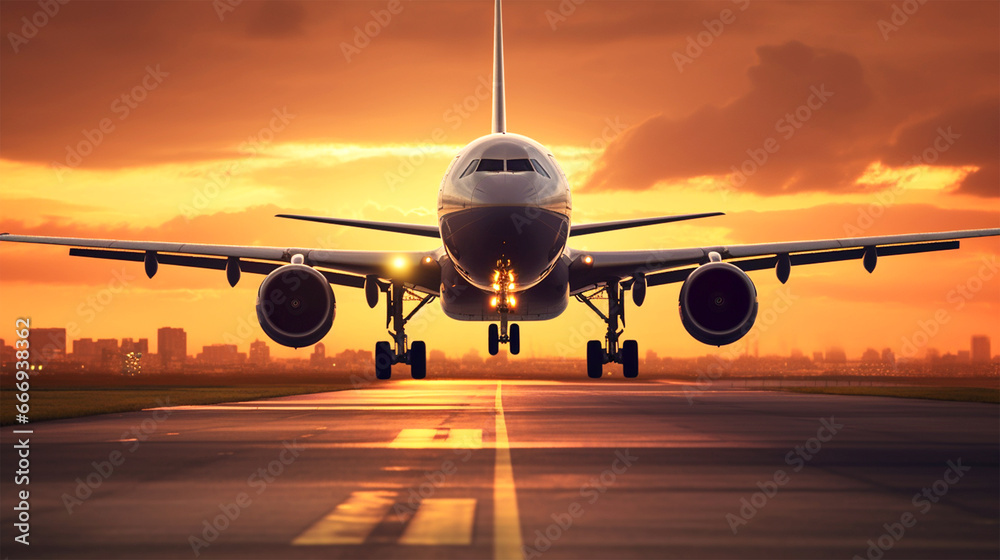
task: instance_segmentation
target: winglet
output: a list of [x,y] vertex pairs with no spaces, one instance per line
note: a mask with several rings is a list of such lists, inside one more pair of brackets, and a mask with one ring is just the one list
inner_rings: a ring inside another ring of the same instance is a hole
[[493,91],[492,133],[506,133],[504,73],[502,31],[502,19],[501,0],[495,0],[495,22],[494,45]]

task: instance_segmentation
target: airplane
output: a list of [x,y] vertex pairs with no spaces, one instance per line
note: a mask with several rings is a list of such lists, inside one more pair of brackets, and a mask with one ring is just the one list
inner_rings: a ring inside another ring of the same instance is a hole
[[[551,320],[566,310],[571,296],[594,311],[606,324],[605,340],[590,340],[586,347],[588,377],[602,378],[604,363],[619,363],[626,378],[638,376],[638,343],[622,339],[627,291],[636,307],[643,305],[647,288],[681,282],[678,307],[682,325],[693,338],[707,345],[726,346],[745,336],[754,324],[758,308],[756,287],[746,272],[773,269],[782,284],[788,280],[792,266],[859,259],[870,274],[880,257],[958,249],[960,239],[1000,235],[1000,228],[824,240],[631,251],[582,251],[567,245],[572,237],[723,215],[719,212],[641,218],[599,223],[572,224],[571,185],[551,151],[533,139],[507,132],[501,0],[494,0],[492,131],[463,147],[451,161],[439,188],[436,226],[283,214],[275,217],[422,236],[440,241],[440,247],[425,251],[356,251],[72,238],[0,234],[0,241],[70,246],[70,256],[141,262],[149,279],[156,274],[159,264],[223,270],[231,287],[246,273],[265,275],[257,294],[256,313],[263,331],[277,343],[297,349],[317,343],[329,333],[335,318],[336,300],[331,285],[363,289],[369,307],[375,308],[384,294],[390,340],[375,343],[375,377],[389,380],[393,364],[407,364],[414,379],[426,377],[426,344],[422,341],[408,342],[405,324],[423,307],[438,298],[446,316],[463,321],[488,322],[488,351],[494,356],[505,343],[512,355],[520,352],[519,322]],[[415,298],[417,305],[404,315],[404,299]],[[593,302],[606,299],[606,313]]]

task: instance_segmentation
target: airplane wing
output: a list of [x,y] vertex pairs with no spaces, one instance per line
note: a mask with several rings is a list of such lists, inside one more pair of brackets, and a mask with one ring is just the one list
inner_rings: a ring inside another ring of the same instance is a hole
[[0,241],[68,246],[72,256],[143,262],[150,277],[155,273],[159,264],[222,270],[226,270],[231,284],[235,285],[240,273],[267,274],[290,261],[294,255],[302,254],[305,263],[318,268],[332,284],[363,288],[366,276],[402,281],[420,291],[436,295],[440,288],[440,271],[438,259],[444,250],[420,251],[336,251],[317,249],[219,245],[98,239],[12,235],[4,232],[0,237]]
[[958,249],[960,239],[995,236],[1000,235],[1000,228],[821,240],[641,251],[590,251],[566,250],[570,261],[570,292],[575,294],[617,281],[644,276],[647,286],[683,282],[696,267],[710,261],[710,253],[717,253],[723,261],[728,261],[745,271],[774,268],[782,282],[787,281],[791,266],[858,259],[862,259],[867,270],[873,272],[878,257]]
[[680,215],[655,217],[606,222],[572,225],[570,231],[570,236],[574,236],[625,229],[657,224],[659,224],[724,215],[722,212],[712,212],[708,213],[704,213]]
[[440,229],[436,226],[398,223],[369,221],[326,217],[283,214],[277,214],[275,217],[338,225],[408,234],[412,235],[436,238],[440,238]]

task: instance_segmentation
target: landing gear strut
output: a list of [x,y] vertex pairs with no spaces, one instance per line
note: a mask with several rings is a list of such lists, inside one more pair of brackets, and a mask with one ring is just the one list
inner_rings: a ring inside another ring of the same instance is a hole
[[519,354],[520,348],[519,326],[516,324],[508,324],[507,310],[500,314],[500,325],[494,324],[489,324],[488,341],[488,348],[490,355],[497,355],[499,352],[499,344],[504,343],[509,344],[509,349],[511,354],[515,355]]
[[[638,374],[638,346],[636,340],[625,340],[619,346],[619,337],[624,333],[624,328],[619,329],[619,320],[623,328],[625,321],[624,294],[626,290],[618,281],[614,281],[588,295],[579,294],[574,297],[584,303],[603,319],[607,326],[606,338],[603,344],[598,340],[592,340],[587,343],[587,373],[590,378],[601,378],[603,374],[603,365],[612,362],[622,364],[623,373],[626,378],[635,378]],[[608,299],[608,311],[607,316],[591,302],[595,299]]]
[[[426,344],[421,341],[414,341],[409,347],[405,330],[405,324],[425,305],[436,298],[432,295],[423,296],[404,287],[401,282],[395,281],[380,288],[386,292],[387,315],[386,320],[386,328],[392,323],[392,329],[387,332],[393,338],[393,342],[381,341],[375,345],[375,370],[377,379],[389,379],[391,375],[391,365],[399,363],[410,365],[411,375],[414,379],[422,379],[426,377]],[[419,301],[415,308],[404,317],[403,312],[403,299]]]
[[488,335],[488,348],[490,355],[497,355],[499,351],[499,344],[504,343],[509,344],[510,353],[514,355],[519,354],[520,348],[519,325],[515,324],[508,324],[508,316],[510,309],[516,305],[516,299],[513,294],[515,277],[509,260],[502,257],[497,262],[497,267],[494,272],[493,281],[494,294],[490,304],[495,307],[500,316],[500,325],[490,324]]

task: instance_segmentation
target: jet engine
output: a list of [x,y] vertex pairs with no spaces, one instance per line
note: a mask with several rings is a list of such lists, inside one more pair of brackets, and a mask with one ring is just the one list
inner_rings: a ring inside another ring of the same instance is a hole
[[265,278],[259,289],[256,308],[259,323],[266,334],[277,343],[294,348],[309,346],[319,341],[329,332],[335,316],[336,304],[332,288],[324,275],[312,267],[302,264],[287,264],[273,271]]
[[754,324],[758,309],[755,286],[746,273],[732,264],[721,262],[713,262],[697,267],[682,285],[679,298],[679,308],[682,324],[690,335],[702,343],[718,346],[732,343],[743,337]]

